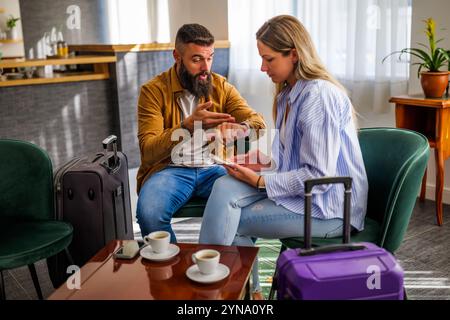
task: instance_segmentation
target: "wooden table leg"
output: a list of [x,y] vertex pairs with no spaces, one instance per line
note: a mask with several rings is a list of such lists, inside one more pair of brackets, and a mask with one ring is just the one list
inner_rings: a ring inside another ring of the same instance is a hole
[[420,201],[423,202],[425,201],[426,191],[427,173],[427,169],[426,167],[422,181],[420,196]]
[[437,223],[440,227],[443,223],[442,200],[442,196],[444,183],[444,157],[442,152],[439,147],[436,147],[435,151],[436,173],[436,191],[435,189],[436,197],[436,209]]

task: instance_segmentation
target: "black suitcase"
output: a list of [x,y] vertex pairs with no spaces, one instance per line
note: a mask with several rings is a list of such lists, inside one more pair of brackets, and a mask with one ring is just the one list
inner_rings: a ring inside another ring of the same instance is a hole
[[[117,152],[117,137],[112,135],[103,141],[104,153],[98,153],[92,158],[75,158],[56,170],[54,175],[56,210],[56,218],[71,223],[74,231],[72,243],[68,248],[74,264],[80,267],[84,264],[110,241],[114,239],[133,239],[132,218],[129,185],[127,157],[121,152]],[[59,287],[70,275],[66,273],[67,268],[71,263],[63,252],[47,260],[50,278],[55,288]],[[109,145],[113,145],[113,151],[108,151]]]

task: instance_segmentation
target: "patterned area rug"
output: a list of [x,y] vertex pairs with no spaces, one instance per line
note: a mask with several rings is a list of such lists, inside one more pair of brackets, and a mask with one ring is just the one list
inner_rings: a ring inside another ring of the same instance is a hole
[[259,278],[264,297],[267,299],[269,295],[276,263],[280,250],[281,243],[277,240],[271,240],[259,239],[256,243],[259,248],[260,248],[258,256],[259,260]]

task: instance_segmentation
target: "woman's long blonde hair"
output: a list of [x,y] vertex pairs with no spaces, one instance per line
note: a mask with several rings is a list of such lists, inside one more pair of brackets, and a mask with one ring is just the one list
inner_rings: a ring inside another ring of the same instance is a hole
[[[273,50],[282,53],[285,57],[290,53],[292,49],[296,49],[298,57],[298,61],[295,68],[295,76],[297,80],[301,79],[306,80],[323,79],[331,82],[341,89],[347,94],[346,90],[326,69],[319,57],[309,34],[307,30],[297,18],[287,15],[280,15],[272,18],[262,25],[256,34],[256,39],[260,41]],[[280,83],[276,85],[276,92],[273,105],[273,113],[274,122],[276,122],[277,110],[276,97],[282,90],[287,83]]]

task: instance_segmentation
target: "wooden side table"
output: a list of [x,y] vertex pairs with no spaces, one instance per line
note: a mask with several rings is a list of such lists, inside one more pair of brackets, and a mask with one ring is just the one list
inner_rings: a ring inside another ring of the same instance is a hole
[[[410,129],[424,134],[428,139],[431,148],[435,148],[436,178],[436,187],[435,194],[437,223],[440,227],[443,223],[442,197],[444,182],[444,162],[450,155],[450,99],[425,98],[419,95],[406,95],[393,97],[388,101],[395,104],[396,127]],[[420,201],[424,201],[425,197],[427,174],[426,170],[421,185]]]

